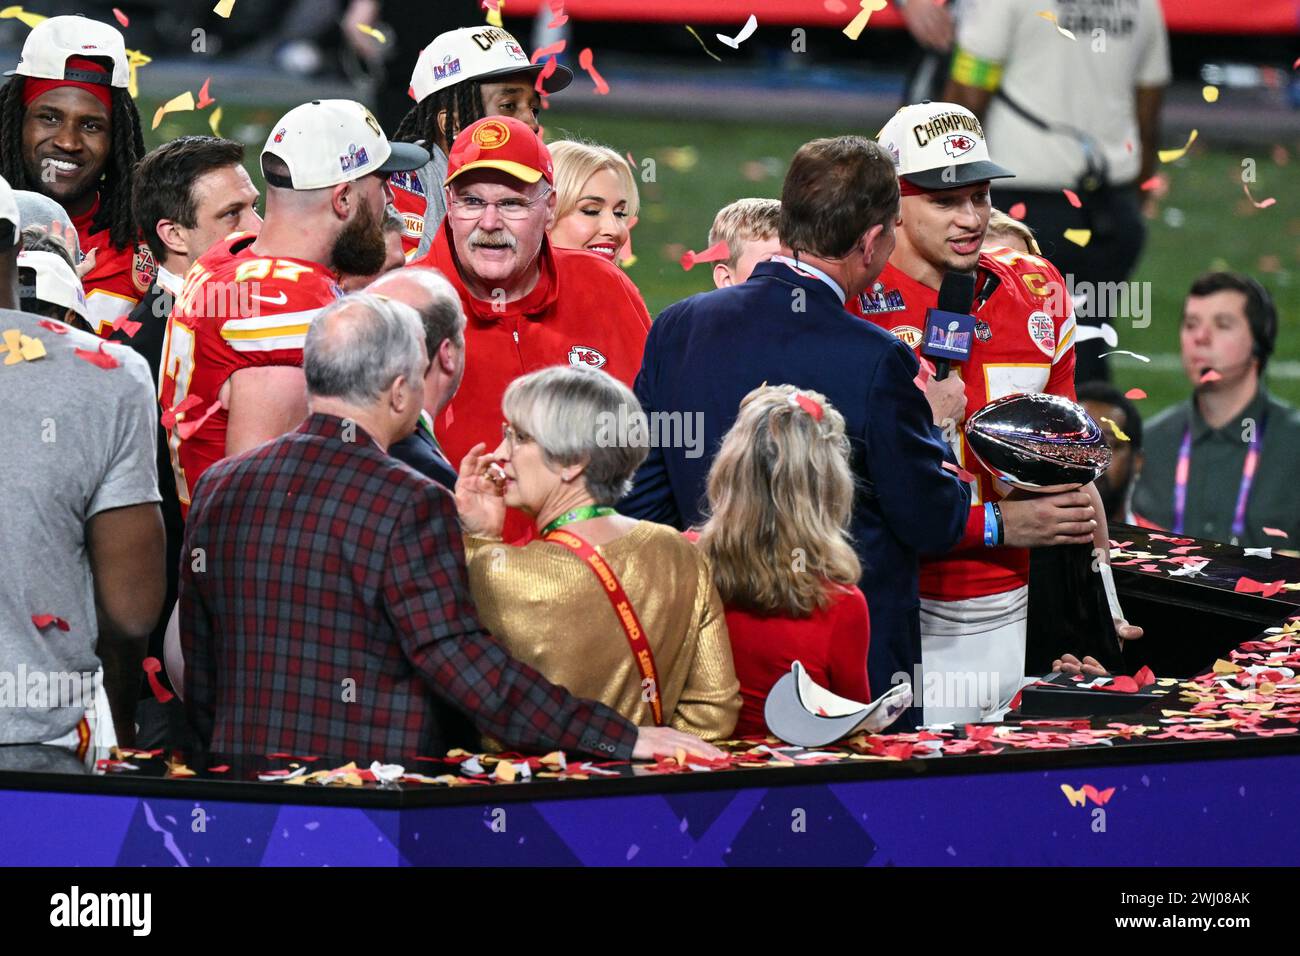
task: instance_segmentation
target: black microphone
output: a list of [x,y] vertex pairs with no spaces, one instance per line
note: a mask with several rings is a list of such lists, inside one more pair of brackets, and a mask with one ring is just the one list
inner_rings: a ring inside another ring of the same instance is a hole
[[970,356],[972,335],[975,321],[971,313],[975,290],[975,278],[974,274],[946,271],[938,293],[937,307],[927,311],[925,332],[921,352],[936,362],[935,379],[942,380],[947,377],[952,361],[965,362]]

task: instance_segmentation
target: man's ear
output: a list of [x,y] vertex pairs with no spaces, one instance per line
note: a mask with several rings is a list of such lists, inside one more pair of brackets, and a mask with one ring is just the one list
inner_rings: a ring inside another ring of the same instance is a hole
[[331,203],[333,212],[339,219],[346,220],[351,213],[357,201],[357,195],[352,182],[347,182],[334,186],[331,193]]
[[715,263],[713,267],[712,276],[716,288],[724,288],[729,287],[735,284],[733,275],[725,263]]
[[442,372],[449,376],[454,375],[456,367],[456,347],[450,338],[442,340],[438,348],[435,361]]
[[556,220],[556,214],[558,203],[558,193],[553,187],[548,194],[546,204],[547,214],[546,231],[548,232],[554,227]]
[[388,389],[388,398],[391,410],[400,414],[406,410],[409,400],[406,375],[398,375]]
[[186,229],[175,222],[167,219],[159,219],[155,226],[155,233],[171,253],[188,258],[188,244],[186,240]]
[[864,264],[869,263],[873,260],[876,244],[880,242],[885,229],[884,224],[877,224],[868,229],[862,236],[859,243],[862,251],[862,260]]

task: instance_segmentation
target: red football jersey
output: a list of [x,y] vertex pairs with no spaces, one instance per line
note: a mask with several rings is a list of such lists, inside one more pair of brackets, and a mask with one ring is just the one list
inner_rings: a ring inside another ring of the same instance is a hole
[[162,355],[159,400],[164,413],[195,397],[187,409],[176,414],[176,425],[169,429],[169,443],[179,499],[187,512],[194,484],[208,467],[225,457],[227,410],[219,404],[219,390],[237,369],[261,366],[301,366],[304,338],[313,317],[342,294],[331,271],[323,265],[301,259],[260,256],[251,251],[254,233],[236,233],[211,248],[187,272],[183,289],[169,317]]
[[393,197],[393,204],[403,219],[404,226],[401,236],[402,247],[408,262],[417,250],[423,235],[427,201],[424,191],[415,171],[390,174],[388,181]]
[[[974,314],[977,320],[970,359],[958,367],[965,382],[967,417],[991,401],[1013,393],[1049,393],[1074,399],[1074,316],[1069,292],[1058,270],[1043,258],[1002,248],[981,252]],[[965,534],[956,547],[946,555],[921,560],[920,595],[926,599],[950,601],[1001,593],[1028,584],[1029,550],[1009,547],[987,548],[983,544],[984,502],[997,499],[992,476],[972,455],[963,433],[953,451],[964,468],[977,476],[972,488],[972,506]],[[937,307],[938,291],[917,282],[889,263],[871,291],[849,301],[846,307],[896,335],[919,355],[926,324],[926,310]],[[990,275],[998,276],[1000,284],[979,304]]]
[[97,199],[91,210],[73,220],[82,253],[88,256],[93,249],[96,256],[94,268],[81,280],[86,296],[89,325],[99,336],[106,337],[112,332],[114,322],[130,313],[155,281],[157,269],[153,255],[144,242],[140,241],[130,248],[115,247],[110,244],[108,229],[90,233],[91,223],[100,206]]

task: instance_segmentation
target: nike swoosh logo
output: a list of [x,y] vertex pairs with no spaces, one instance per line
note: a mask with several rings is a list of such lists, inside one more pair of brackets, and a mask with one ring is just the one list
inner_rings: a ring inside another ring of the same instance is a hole
[[250,293],[250,298],[260,301],[275,305],[283,305],[287,303],[287,294],[282,290],[279,294],[278,298],[268,297]]

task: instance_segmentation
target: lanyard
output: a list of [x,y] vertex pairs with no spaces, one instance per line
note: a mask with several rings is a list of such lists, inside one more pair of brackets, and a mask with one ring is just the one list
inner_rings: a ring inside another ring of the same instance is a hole
[[544,535],[544,540],[564,546],[581,558],[596,574],[622,628],[642,677],[642,689],[651,691],[649,701],[656,726],[664,726],[660,686],[653,652],[631,602],[614,572],[591,544],[569,531],[552,531]]
[[775,255],[771,261],[779,262],[800,273],[820,280],[829,286],[843,305],[846,298],[844,292],[836,281],[823,271],[809,264],[800,262],[790,257]]
[[615,508],[609,506],[585,505],[574,509],[558,517],[543,528],[541,533],[544,538],[551,532],[567,524],[582,520],[612,515],[617,513]]
[[[1263,422],[1256,428],[1245,457],[1235,508],[1232,529],[1232,544],[1236,545],[1244,532],[1247,506],[1261,451],[1263,434]],[[1173,531],[1177,534],[1183,533],[1186,507],[1187,488],[1189,480],[1192,437],[1190,422],[1185,431],[1179,450],[1175,474]]]

